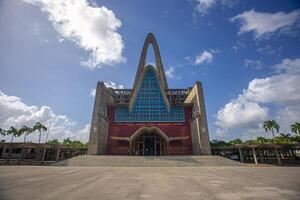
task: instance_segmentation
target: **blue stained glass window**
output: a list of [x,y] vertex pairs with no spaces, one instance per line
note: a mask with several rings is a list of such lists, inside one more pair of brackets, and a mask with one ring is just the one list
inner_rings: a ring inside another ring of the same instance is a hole
[[154,69],[150,67],[147,69],[137,93],[131,112],[130,113],[127,106],[120,106],[116,107],[115,116],[115,121],[118,122],[184,122],[184,110],[183,106],[171,107],[170,113],[165,102],[161,91],[159,85]]

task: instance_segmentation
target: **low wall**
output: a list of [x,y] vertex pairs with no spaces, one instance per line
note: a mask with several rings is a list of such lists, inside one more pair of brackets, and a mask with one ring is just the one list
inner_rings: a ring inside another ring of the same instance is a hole
[[69,147],[62,145],[39,144],[37,143],[0,143],[0,164],[49,164],[70,158],[80,155],[84,155],[87,154],[87,148],[77,148]]

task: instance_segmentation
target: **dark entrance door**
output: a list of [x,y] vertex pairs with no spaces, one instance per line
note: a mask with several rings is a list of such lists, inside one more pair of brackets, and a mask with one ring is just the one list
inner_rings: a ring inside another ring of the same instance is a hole
[[143,134],[133,142],[133,148],[132,155],[147,156],[152,156],[165,155],[166,153],[165,149],[166,145],[165,141],[159,136],[155,134],[148,133],[144,133],[146,134]]
[[145,151],[145,156],[151,156],[155,155],[155,138],[153,137],[145,137],[145,146],[144,153]]

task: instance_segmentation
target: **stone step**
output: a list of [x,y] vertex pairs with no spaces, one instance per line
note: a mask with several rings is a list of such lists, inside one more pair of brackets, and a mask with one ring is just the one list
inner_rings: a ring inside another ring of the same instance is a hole
[[83,155],[85,156],[80,156],[56,163],[53,165],[68,166],[103,166],[108,167],[106,166],[117,167],[188,167],[209,166],[237,166],[242,165],[238,162],[234,161],[224,158],[220,156],[145,156],[147,157],[139,156],[110,156],[88,155]]

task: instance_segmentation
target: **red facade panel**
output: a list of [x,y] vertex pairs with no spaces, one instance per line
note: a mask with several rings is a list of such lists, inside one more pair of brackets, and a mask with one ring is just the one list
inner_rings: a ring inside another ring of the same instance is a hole
[[169,155],[192,155],[192,144],[191,135],[190,118],[192,110],[192,106],[185,107],[184,111],[185,113],[185,121],[180,123],[176,122],[115,122],[114,118],[115,114],[115,109],[112,105],[108,107],[109,119],[109,126],[107,146],[107,154],[112,155],[130,155],[130,147],[129,142],[111,139],[111,137],[129,137],[141,127],[156,127],[160,129],[169,137],[189,137],[186,139],[178,140],[170,142],[168,150]]

